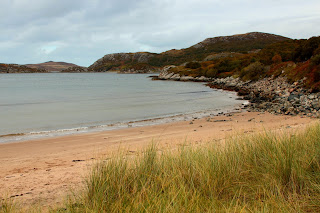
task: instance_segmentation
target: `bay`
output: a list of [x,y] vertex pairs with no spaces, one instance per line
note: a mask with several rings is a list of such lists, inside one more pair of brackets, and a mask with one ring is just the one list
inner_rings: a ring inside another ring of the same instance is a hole
[[[126,126],[126,122],[158,118],[164,118],[177,115],[190,115],[202,112],[215,112],[221,110],[231,109],[243,102],[236,99],[236,94],[231,92],[213,90],[203,85],[203,83],[189,82],[159,81],[152,81],[147,74],[88,73],[87,73],[38,73],[34,74],[0,74],[0,135],[40,133],[67,132],[72,130],[83,131],[105,126],[109,127]],[[0,142],[9,140],[2,137]],[[25,138],[18,136],[14,140]]]

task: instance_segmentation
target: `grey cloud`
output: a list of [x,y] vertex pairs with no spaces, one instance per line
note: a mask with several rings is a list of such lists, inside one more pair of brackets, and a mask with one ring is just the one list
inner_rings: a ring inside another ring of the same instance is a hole
[[159,52],[174,48],[186,48],[208,37],[228,35],[253,31],[261,31],[279,34],[295,38],[307,38],[320,31],[319,26],[320,17],[317,15],[320,8],[320,2],[313,0],[303,2],[294,0],[211,0],[84,0],[3,0],[0,10],[0,62],[31,63],[37,63],[49,60],[65,61],[88,66],[97,59],[108,53],[146,51]]

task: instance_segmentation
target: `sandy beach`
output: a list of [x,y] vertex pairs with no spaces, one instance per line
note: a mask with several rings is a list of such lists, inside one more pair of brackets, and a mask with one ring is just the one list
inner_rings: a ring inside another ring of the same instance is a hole
[[296,116],[274,115],[268,113],[246,112],[240,112],[226,115],[222,115],[188,121],[183,121],[151,126],[129,128],[109,131],[80,134],[13,143],[0,144],[0,199],[7,197],[13,197],[15,201],[23,205],[56,206],[62,204],[67,195],[73,190],[80,190],[83,185],[84,178],[89,173],[90,167],[98,159],[103,159],[111,157],[113,153],[117,153],[120,150],[128,155],[135,155],[149,145],[152,141],[158,144],[158,149],[172,149],[184,144],[193,145],[200,145],[203,143],[222,143],[224,139],[236,134],[250,134],[256,132],[267,130],[292,129],[290,130],[300,129],[315,121],[314,119]]

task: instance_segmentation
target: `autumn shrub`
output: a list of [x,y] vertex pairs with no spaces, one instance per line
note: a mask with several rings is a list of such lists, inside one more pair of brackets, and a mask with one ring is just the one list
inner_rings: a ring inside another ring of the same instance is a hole
[[280,63],[271,65],[271,67],[269,71],[267,72],[267,76],[272,76],[276,78],[277,77],[282,76],[280,75],[285,76],[289,73],[295,68],[296,64],[293,62],[284,62]]
[[240,78],[243,80],[258,80],[266,76],[267,70],[267,69],[262,63],[258,62],[254,62],[240,71]]
[[214,78],[217,77],[218,73],[218,70],[212,67],[213,68],[210,68],[206,71],[205,76],[210,78]]
[[282,62],[282,58],[279,54],[275,54],[272,59],[272,61],[274,64],[278,64]]

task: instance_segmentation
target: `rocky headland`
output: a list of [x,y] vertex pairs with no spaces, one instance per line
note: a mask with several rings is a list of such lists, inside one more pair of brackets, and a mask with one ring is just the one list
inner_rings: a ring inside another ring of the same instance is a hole
[[169,71],[176,66],[166,66],[160,73],[158,77],[152,78],[155,80],[163,80],[186,81],[206,82],[208,86],[214,89],[220,89],[232,91],[236,91],[240,97],[250,102],[249,105],[242,106],[250,111],[259,111],[261,112],[266,111],[274,114],[297,115],[320,118],[320,92],[314,93],[303,86],[304,79],[291,83],[290,84],[286,77],[280,77],[274,78],[270,77],[261,79],[257,81],[243,81],[239,78],[230,77],[222,78],[209,78],[204,76],[198,77],[194,77],[186,75],[182,75]]

